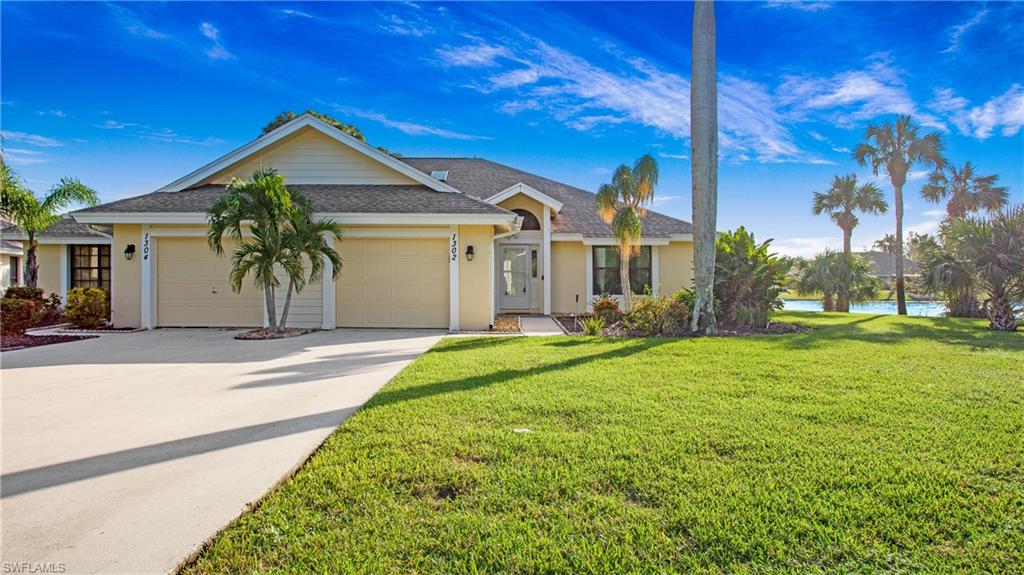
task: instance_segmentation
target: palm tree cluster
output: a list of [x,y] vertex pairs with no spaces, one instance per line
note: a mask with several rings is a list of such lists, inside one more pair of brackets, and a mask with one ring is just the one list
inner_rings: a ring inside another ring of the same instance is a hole
[[[339,276],[342,263],[331,238],[341,239],[341,228],[335,221],[325,219],[313,220],[311,203],[304,195],[286,187],[285,179],[273,169],[258,169],[248,180],[236,178],[229,183],[225,194],[212,205],[208,212],[209,227],[207,237],[211,249],[220,256],[224,254],[224,238],[229,237],[238,243],[233,253],[230,280],[233,291],[240,292],[245,278],[252,273],[256,288],[263,289],[269,330],[280,333],[285,328],[293,293],[300,293],[308,283],[321,281],[328,260],[333,265],[333,277]],[[287,279],[286,297],[279,322],[276,313],[275,292],[281,285],[279,270]]]
[[611,225],[612,233],[618,243],[619,251],[620,274],[623,300],[623,310],[630,311],[632,302],[632,293],[629,275],[629,264],[631,256],[638,250],[642,235],[643,219],[646,214],[646,207],[652,203],[659,175],[658,162],[651,156],[646,154],[637,160],[632,168],[621,164],[612,175],[611,183],[601,185],[596,195],[597,211],[602,218]]
[[37,234],[51,227],[61,219],[63,211],[78,205],[94,206],[100,202],[98,193],[74,178],[62,178],[45,196],[40,197],[26,187],[20,177],[0,157],[0,217],[16,225],[27,237],[24,277],[27,287],[36,287],[38,279],[38,263],[36,255],[38,244],[36,238]]
[[821,292],[824,311],[834,311],[849,312],[849,303],[871,300],[877,296],[881,281],[875,276],[872,263],[864,257],[825,249],[827,250],[810,259],[797,258],[794,264],[797,274],[796,289],[802,296]]

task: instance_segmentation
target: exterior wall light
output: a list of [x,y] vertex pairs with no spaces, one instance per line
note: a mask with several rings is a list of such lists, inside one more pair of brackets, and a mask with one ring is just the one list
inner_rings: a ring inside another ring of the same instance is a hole
[[128,244],[124,251],[124,255],[126,260],[131,261],[133,258],[136,251],[136,246],[133,244]]
[[465,253],[467,261],[473,261],[474,256],[475,254],[473,245],[468,245]]

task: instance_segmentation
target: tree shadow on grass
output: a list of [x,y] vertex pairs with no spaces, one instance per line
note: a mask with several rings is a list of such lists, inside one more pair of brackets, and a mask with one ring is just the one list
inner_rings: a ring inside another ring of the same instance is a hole
[[[411,401],[444,394],[474,390],[526,377],[530,377],[574,368],[602,360],[623,358],[642,353],[669,342],[663,339],[636,339],[634,340],[596,340],[592,343],[598,346],[607,345],[613,348],[604,351],[520,369],[511,369],[505,368],[483,374],[394,389],[385,388],[379,392],[364,406],[365,410],[401,402]],[[559,341],[544,344],[561,347],[573,344],[564,344]],[[452,350],[441,348],[438,352]],[[473,347],[483,347],[482,343]]]
[[985,320],[921,317],[895,319],[892,315],[873,315],[851,321],[835,324],[820,324],[816,322],[805,322],[798,320],[794,322],[814,328],[812,333],[785,336],[784,345],[790,349],[812,349],[836,344],[843,341],[858,341],[877,344],[899,344],[915,339],[924,339],[939,343],[966,346],[973,350],[983,350],[990,349],[1016,351],[1024,351],[1024,332],[994,332],[987,329]]

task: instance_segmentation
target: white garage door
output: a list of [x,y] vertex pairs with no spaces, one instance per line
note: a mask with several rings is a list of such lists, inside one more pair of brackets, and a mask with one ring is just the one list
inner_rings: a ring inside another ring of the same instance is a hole
[[336,285],[337,323],[338,327],[418,327],[447,328],[449,324],[449,269],[447,241],[443,239],[368,239],[352,238],[337,243],[343,262],[341,273]]
[[232,291],[229,283],[230,257],[234,247],[225,242],[225,254],[220,258],[210,250],[204,238],[158,238],[156,254],[157,276],[157,325],[168,327],[258,327],[263,323],[262,293],[253,286],[249,277],[245,280],[241,293],[237,294]]

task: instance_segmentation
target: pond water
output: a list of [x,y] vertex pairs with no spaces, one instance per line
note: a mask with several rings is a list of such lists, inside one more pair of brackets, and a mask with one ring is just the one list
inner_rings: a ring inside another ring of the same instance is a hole
[[[940,317],[946,312],[945,303],[940,301],[907,301],[907,311],[909,316]],[[897,314],[897,305],[895,300],[891,301],[874,301],[850,304],[850,313],[884,314],[893,315]],[[793,311],[822,311],[822,302],[818,300],[784,300],[783,309]]]

